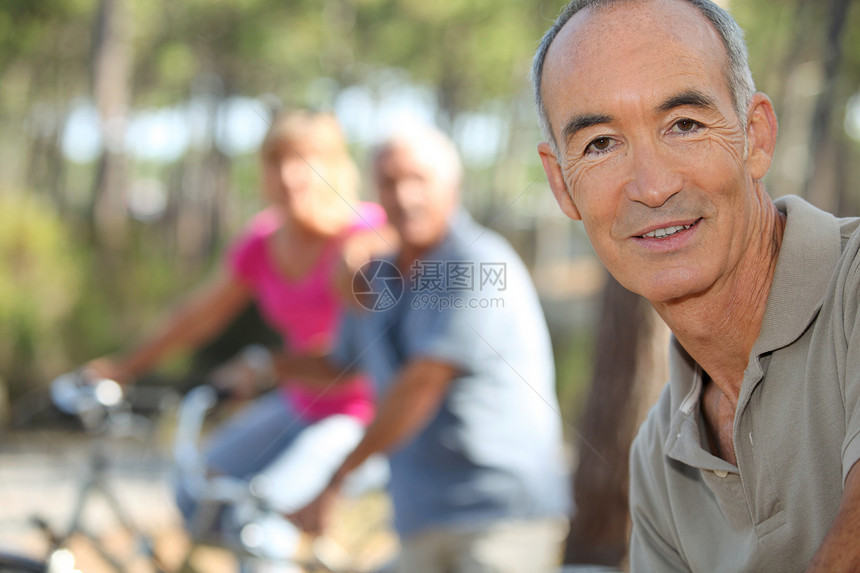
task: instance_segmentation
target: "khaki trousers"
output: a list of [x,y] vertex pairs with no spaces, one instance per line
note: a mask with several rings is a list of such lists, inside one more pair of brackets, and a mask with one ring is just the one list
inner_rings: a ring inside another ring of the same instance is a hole
[[394,570],[398,573],[554,573],[558,571],[563,545],[568,529],[568,521],[562,518],[548,518],[536,520],[511,520],[496,522],[480,528],[452,528],[430,530],[401,541],[401,552]]

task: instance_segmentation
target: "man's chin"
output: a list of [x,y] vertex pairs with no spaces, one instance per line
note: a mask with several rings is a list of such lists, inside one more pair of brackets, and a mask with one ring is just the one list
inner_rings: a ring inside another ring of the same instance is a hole
[[432,233],[425,229],[413,229],[405,228],[400,230],[399,234],[403,246],[415,249],[425,250],[434,246],[438,243],[440,238],[437,233]]

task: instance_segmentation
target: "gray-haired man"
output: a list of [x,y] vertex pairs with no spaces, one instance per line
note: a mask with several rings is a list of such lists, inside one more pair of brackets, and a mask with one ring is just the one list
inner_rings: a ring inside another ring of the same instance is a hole
[[670,382],[635,440],[631,454],[632,570],[639,571],[852,571],[860,570],[860,473],[855,463],[860,457],[860,333],[856,324],[860,285],[860,237],[857,220],[839,220],[794,197],[772,202],[761,181],[771,165],[778,126],[769,98],[754,90],[741,31],[728,14],[707,0],[577,0],[570,5],[545,37],[535,60],[535,88],[547,139],[538,149],[556,199],[566,215],[582,221],[600,259],[621,284],[648,299],[673,332]]
[[[314,533],[324,527],[327,512],[345,476],[373,452],[389,452],[395,526],[401,540],[400,573],[550,573],[556,570],[567,525],[568,487],[565,475],[552,354],[547,326],[527,270],[511,246],[501,236],[475,223],[459,206],[460,160],[452,143],[438,131],[425,127],[408,130],[387,140],[375,154],[374,173],[380,200],[400,239],[399,251],[367,275],[373,288],[366,288],[370,310],[345,317],[335,349],[324,364],[304,364],[309,368],[295,371],[329,382],[345,369],[360,368],[372,376],[379,391],[377,415],[362,441],[335,474],[330,485],[316,501],[292,517],[302,527]],[[402,298],[398,300],[397,275],[405,280]]]

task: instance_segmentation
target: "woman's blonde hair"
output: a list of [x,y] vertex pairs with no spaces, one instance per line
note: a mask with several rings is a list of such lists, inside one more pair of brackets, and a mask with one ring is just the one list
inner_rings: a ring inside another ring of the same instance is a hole
[[286,151],[296,152],[306,161],[318,180],[313,189],[313,209],[317,216],[343,224],[354,216],[359,198],[360,175],[357,167],[350,154],[338,121],[332,114],[299,110],[278,114],[273,120],[261,146],[261,159],[264,164],[277,160]]

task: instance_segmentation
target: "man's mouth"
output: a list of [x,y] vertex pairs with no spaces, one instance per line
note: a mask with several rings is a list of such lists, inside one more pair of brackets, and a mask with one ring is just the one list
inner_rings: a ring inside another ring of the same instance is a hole
[[696,223],[696,222],[686,225],[679,225],[656,229],[640,236],[643,238],[659,238],[657,239],[668,237],[693,227]]

